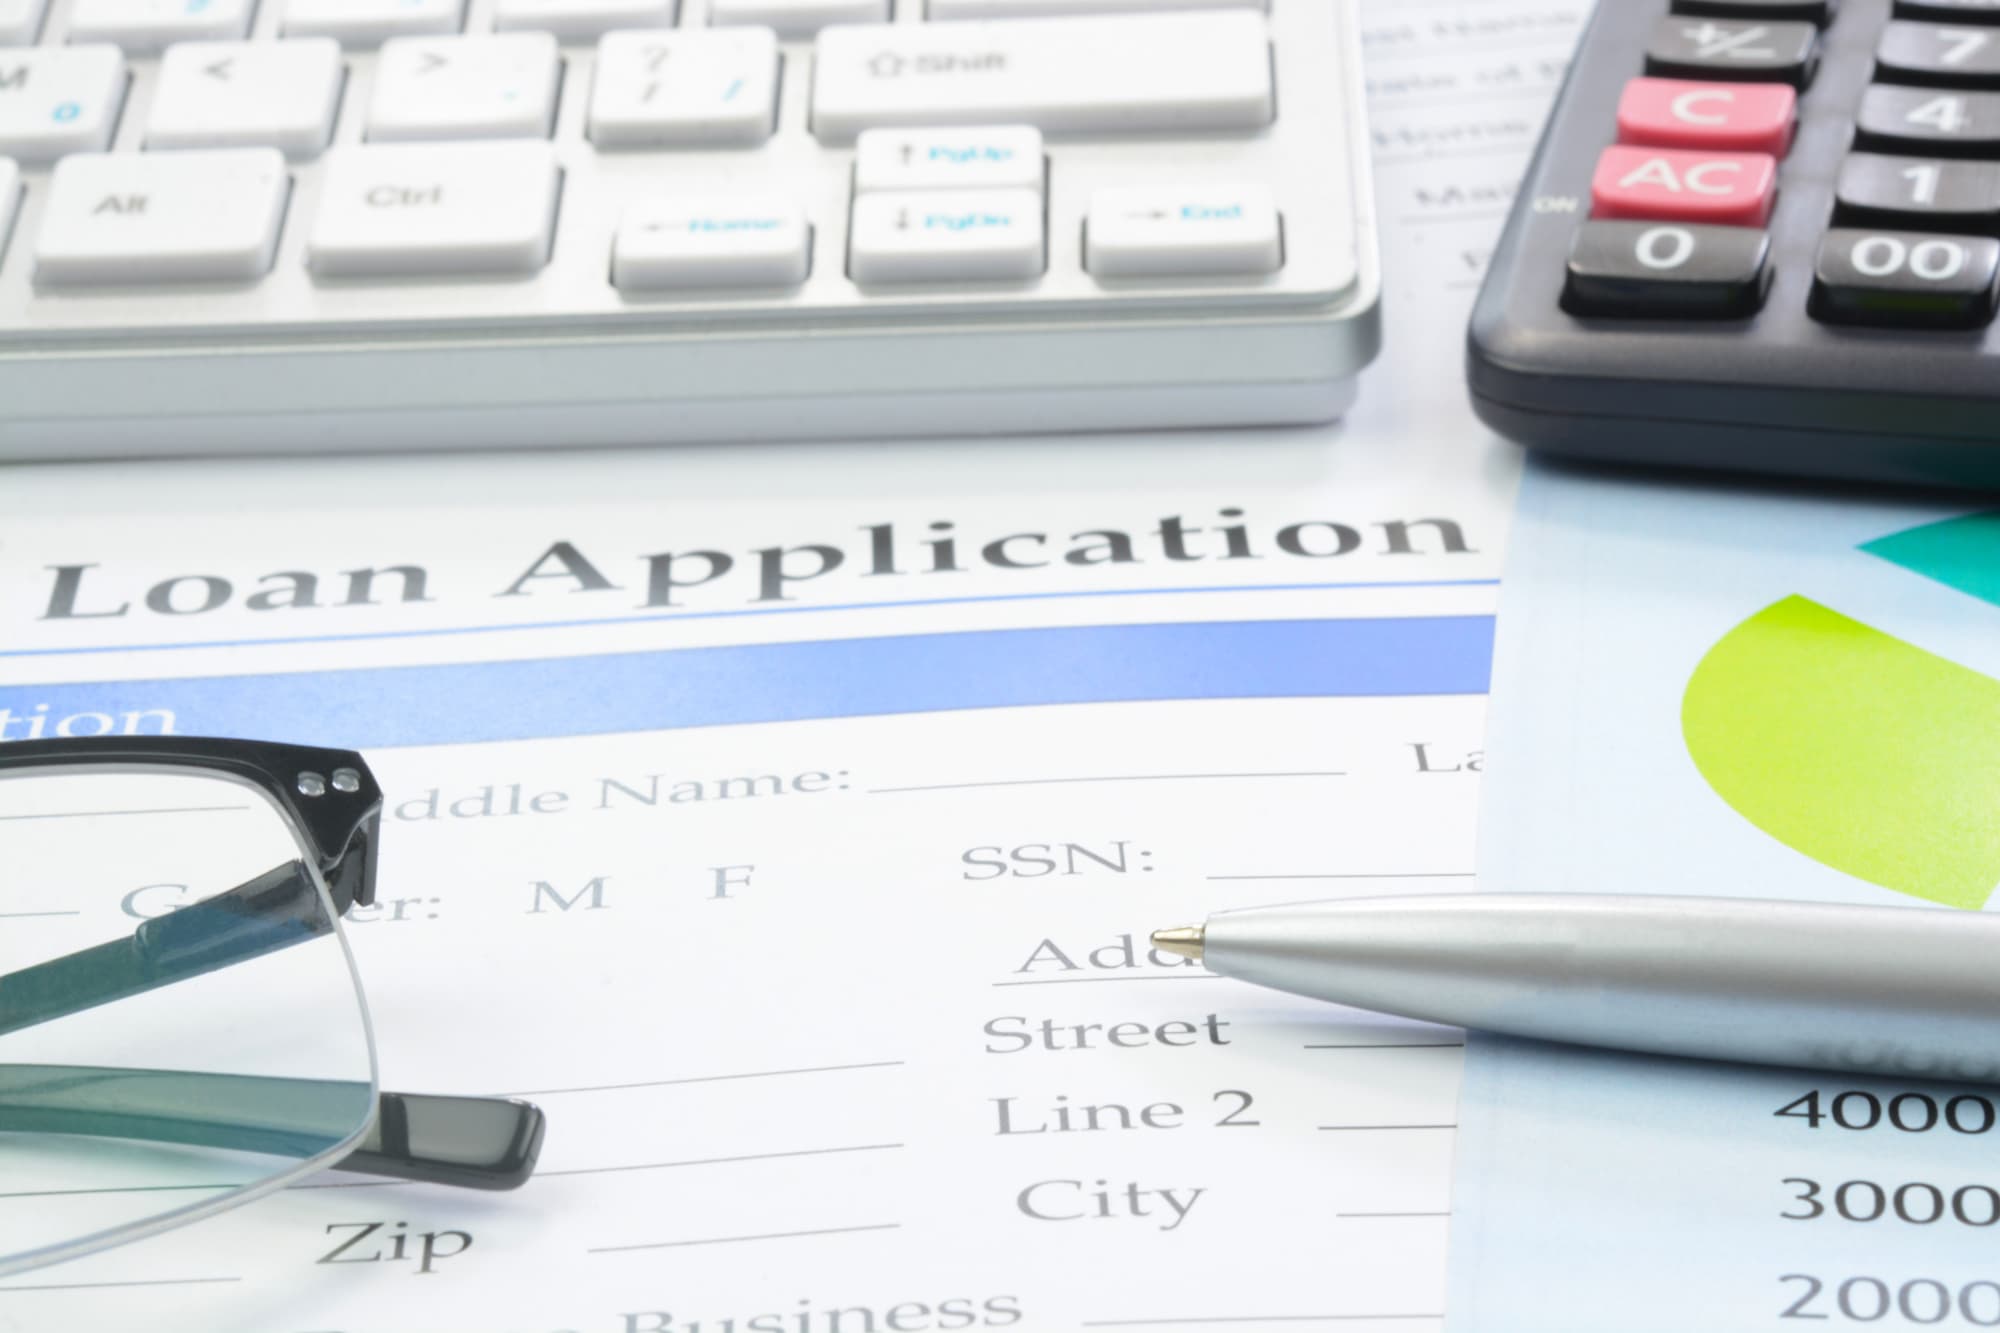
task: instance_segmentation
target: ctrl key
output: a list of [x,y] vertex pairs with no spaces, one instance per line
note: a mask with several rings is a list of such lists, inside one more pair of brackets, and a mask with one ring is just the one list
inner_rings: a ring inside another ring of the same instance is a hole
[[1815,318],[1828,322],[1888,326],[1966,329],[1983,327],[1993,320],[2000,286],[2000,240],[1983,237],[1916,232],[1834,229],[1825,235],[1818,254],[1810,311]]
[[319,277],[439,276],[457,274],[531,275],[548,263],[561,180],[553,148],[543,141],[368,146],[337,147],[327,155],[318,208],[308,242],[308,267]]
[[1738,227],[1631,221],[1590,221],[1581,225],[1570,254],[1563,304],[1573,314],[1639,318],[1735,319],[1753,314],[1761,307],[1770,282],[1769,239],[1764,230]]

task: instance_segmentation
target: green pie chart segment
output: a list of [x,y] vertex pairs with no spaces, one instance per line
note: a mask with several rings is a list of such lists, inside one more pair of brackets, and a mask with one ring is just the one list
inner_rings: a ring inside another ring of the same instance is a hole
[[2000,511],[1975,514],[1910,529],[1863,545],[1861,549],[1933,580],[2000,607]]
[[[1802,596],[1768,606],[1725,635],[1698,664],[1683,699],[1682,728],[1691,758],[1709,784],[1736,811],[1774,839],[1825,865],[1892,890],[1945,906],[1979,910],[2000,883],[2000,681],[1958,665]],[[1981,515],[1986,526],[1941,533],[1952,524],[1931,525],[1867,547],[1875,554],[1985,600],[2000,603],[2000,521]]]

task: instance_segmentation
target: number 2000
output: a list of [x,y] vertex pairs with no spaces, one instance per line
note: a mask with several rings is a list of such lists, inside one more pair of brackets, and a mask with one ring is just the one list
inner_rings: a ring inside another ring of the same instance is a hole
[[1803,1292],[1782,1312],[1782,1318],[1808,1320],[1838,1319],[1871,1324],[1897,1315],[1896,1322],[1928,1326],[1943,1324],[1955,1314],[1964,1324],[1982,1328],[2000,1328],[2000,1283],[1982,1280],[1965,1283],[1954,1292],[1946,1283],[1932,1279],[1913,1279],[1897,1285],[1869,1276],[1850,1277],[1838,1283],[1828,1300],[1825,1280],[1806,1274],[1782,1274],[1780,1283],[1805,1283]]

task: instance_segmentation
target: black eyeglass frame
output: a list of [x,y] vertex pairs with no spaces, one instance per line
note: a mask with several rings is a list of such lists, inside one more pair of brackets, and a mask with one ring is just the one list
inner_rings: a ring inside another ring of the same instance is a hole
[[[175,771],[209,773],[247,784],[268,797],[299,833],[338,916],[375,901],[383,794],[363,758],[355,752],[239,739],[147,736],[21,740],[0,744],[0,778],[21,770]],[[527,1103],[505,1099],[379,1092],[374,1126],[330,1168],[487,1191],[517,1188],[532,1175],[546,1127],[541,1110]],[[269,1128],[252,1120],[225,1125],[177,1119],[182,1098],[169,1091],[155,1111],[132,1111],[130,1090],[118,1087],[120,1071],[102,1070],[107,1091],[101,1106],[72,1094],[61,1108],[61,1127],[94,1126],[86,1131],[229,1147],[255,1143]],[[65,1087],[74,1087],[82,1070],[12,1066],[16,1083],[31,1093],[0,1128],[54,1128],[46,1107],[33,1104],[37,1072],[64,1074]],[[102,996],[98,1003],[226,966],[251,954],[213,948],[181,951],[174,974]],[[256,1085],[281,1102],[295,1081],[189,1073],[187,1080]],[[134,937],[143,943],[149,930],[171,929],[172,912],[143,924]],[[253,893],[257,880],[207,902]],[[0,1100],[10,1091],[0,1080]]]

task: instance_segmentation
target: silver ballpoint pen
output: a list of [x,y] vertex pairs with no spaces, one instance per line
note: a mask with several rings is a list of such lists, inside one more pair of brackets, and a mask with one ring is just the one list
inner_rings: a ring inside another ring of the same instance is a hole
[[2000,917],[1941,909],[1872,907],[1695,897],[1491,894],[1349,899],[1222,912],[1201,926],[1158,931],[1154,946],[1199,961],[1214,973],[1317,999],[1460,1027],[1553,1041],[1677,1056],[1950,1080],[2000,1081]]

